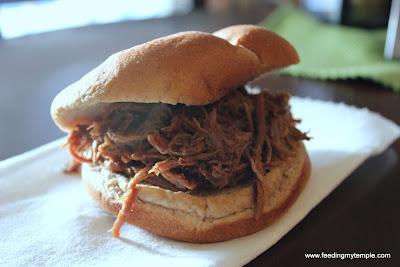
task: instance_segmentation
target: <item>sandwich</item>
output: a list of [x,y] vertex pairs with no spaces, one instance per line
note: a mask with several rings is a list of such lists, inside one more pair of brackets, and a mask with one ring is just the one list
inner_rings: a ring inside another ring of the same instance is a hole
[[112,55],[101,64],[77,81],[60,92],[55,98],[51,107],[52,118],[61,129],[69,134],[66,144],[74,160],[80,164],[82,180],[88,192],[102,209],[116,216],[111,233],[117,238],[124,223],[132,224],[161,236],[188,242],[203,243],[223,241],[254,233],[273,223],[288,210],[304,187],[310,175],[310,163],[303,141],[308,139],[307,135],[296,128],[298,121],[291,116],[288,93],[264,90],[254,94],[245,89],[245,84],[264,73],[300,62],[296,50],[286,40],[274,33],[258,26],[246,25],[236,25],[211,33],[189,31],[166,36],[122,51]]

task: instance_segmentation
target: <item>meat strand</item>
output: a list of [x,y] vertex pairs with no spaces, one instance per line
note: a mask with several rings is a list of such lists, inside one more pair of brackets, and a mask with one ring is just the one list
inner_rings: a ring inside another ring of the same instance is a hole
[[147,135],[147,140],[153,147],[157,149],[157,151],[161,154],[167,154],[168,150],[168,143],[166,139],[161,135],[158,133],[152,133]]
[[148,168],[144,168],[138,172],[137,173],[130,181],[128,185],[128,190],[127,192],[125,201],[123,201],[121,210],[119,212],[117,218],[114,223],[111,231],[113,236],[115,237],[119,237],[120,235],[120,230],[122,226],[131,212],[133,208],[133,204],[137,198],[138,191],[136,186],[141,182],[152,176],[154,174],[148,173],[149,169]]
[[252,159],[250,159],[252,169],[257,178],[256,183],[255,189],[256,193],[256,200],[255,219],[259,219],[263,211],[264,203],[264,181],[265,171],[261,161],[261,156],[262,150],[266,137],[266,122],[264,102],[264,98],[262,94],[259,94],[256,99],[256,107],[257,129],[257,136],[256,143],[254,151],[254,155]]

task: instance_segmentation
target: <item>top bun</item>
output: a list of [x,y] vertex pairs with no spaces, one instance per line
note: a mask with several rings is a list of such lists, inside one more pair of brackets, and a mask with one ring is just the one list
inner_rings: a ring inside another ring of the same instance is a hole
[[265,72],[299,63],[299,57],[293,46],[287,41],[275,33],[270,31],[263,27],[252,25],[235,25],[220,30],[213,33],[214,35],[227,40],[233,45],[244,47],[255,53],[259,60],[261,67],[261,72]]
[[205,105],[216,101],[234,89],[253,79],[266,71],[287,66],[299,62],[298,56],[294,48],[285,40],[279,36],[263,28],[249,25],[238,25],[223,29],[212,34],[200,32],[183,32],[159,38],[149,42],[122,51],[112,55],[107,60],[58,94],[51,105],[51,114],[54,120],[61,129],[68,131],[76,125],[79,121],[96,118],[109,103],[120,102],[157,103],[196,105]]

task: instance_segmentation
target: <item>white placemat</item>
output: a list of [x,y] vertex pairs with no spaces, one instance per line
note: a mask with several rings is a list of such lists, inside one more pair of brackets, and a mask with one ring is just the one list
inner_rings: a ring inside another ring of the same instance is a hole
[[16,157],[0,162],[0,265],[17,266],[76,266],[80,265],[117,266],[242,266],[272,246],[300,221],[356,168],[370,156],[384,151],[400,134],[400,129],[397,125],[375,113],[341,104],[332,103],[294,97],[291,102],[294,116],[303,119],[300,129],[310,131],[309,135],[313,137],[312,141],[306,143],[312,163],[312,175],[304,191],[296,202],[284,216],[270,227],[255,234],[226,242],[199,245],[173,241],[158,237],[133,226],[124,226],[122,232],[123,240],[113,239],[108,231],[111,227],[114,219],[97,207],[84,190],[79,177],[63,175],[62,169],[68,159],[66,151],[60,148],[62,139]]

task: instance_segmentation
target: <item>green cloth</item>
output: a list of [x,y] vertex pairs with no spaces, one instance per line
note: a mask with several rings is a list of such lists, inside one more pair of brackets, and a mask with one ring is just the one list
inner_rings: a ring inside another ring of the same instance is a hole
[[284,69],[283,72],[295,76],[320,79],[338,79],[359,78],[370,79],[391,88],[396,92],[400,92],[400,62],[384,60],[383,53],[385,40],[386,30],[368,30],[342,26],[326,24],[291,6],[282,6],[260,23],[262,25],[281,35],[293,44],[300,56],[301,63]]

